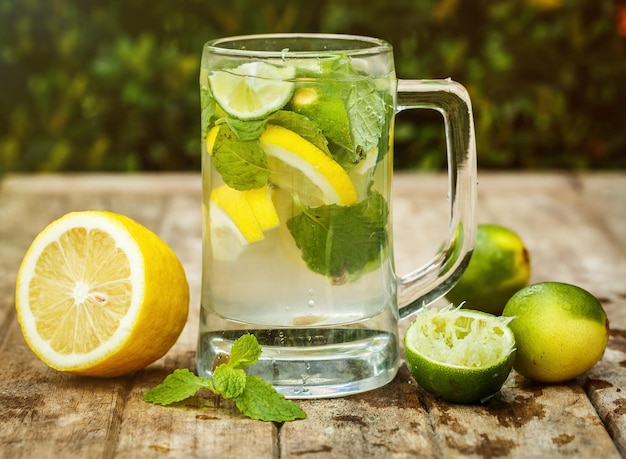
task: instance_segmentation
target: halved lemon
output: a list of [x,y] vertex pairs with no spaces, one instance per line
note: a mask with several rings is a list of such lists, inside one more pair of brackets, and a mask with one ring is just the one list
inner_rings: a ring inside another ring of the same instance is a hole
[[70,213],[48,225],[35,239],[25,256],[18,273],[16,289],[16,307],[23,334],[30,348],[49,366],[61,371],[90,376],[113,377],[137,371],[163,356],[175,343],[187,320],[189,300],[189,289],[184,270],[176,255],[157,235],[126,216],[104,211],[85,211]]
[[474,403],[485,399],[499,391],[511,371],[515,354],[515,338],[508,324],[511,319],[499,317],[486,313],[449,306],[440,310],[424,310],[416,314],[414,322],[409,325],[404,338],[406,363],[417,383],[427,391],[447,401],[462,403]]
[[222,185],[212,191],[210,199],[210,236],[214,259],[234,259],[241,253],[244,247],[252,243],[260,241],[265,238],[264,232],[279,225],[279,218],[272,200],[272,190],[267,185],[259,189],[239,191],[226,185]]
[[283,107],[290,99],[294,89],[294,84],[291,80],[295,77],[295,68],[287,66],[278,67],[264,62],[249,62],[232,69],[213,71],[208,78],[213,96],[222,109],[231,116],[242,120],[261,119]]
[[270,181],[278,187],[289,191],[298,197],[303,204],[310,207],[329,204],[348,205],[356,203],[357,195],[353,184],[345,170],[331,157],[299,135],[292,131],[276,125],[268,125],[259,139],[266,154],[268,165],[271,171]]

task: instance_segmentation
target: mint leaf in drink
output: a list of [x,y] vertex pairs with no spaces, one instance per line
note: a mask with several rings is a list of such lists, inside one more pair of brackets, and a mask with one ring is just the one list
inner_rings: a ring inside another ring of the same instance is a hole
[[232,399],[241,395],[246,386],[246,374],[243,369],[233,368],[227,364],[216,367],[213,376],[213,382],[216,392],[218,393],[227,399]]
[[349,118],[354,143],[364,151],[369,151],[378,146],[379,139],[383,130],[385,119],[387,118],[386,105],[383,99],[376,89],[371,79],[360,78],[354,81],[346,97],[346,107]]
[[202,378],[185,369],[178,369],[164,379],[164,382],[143,394],[143,400],[153,404],[167,405],[184,400],[194,395],[201,389],[207,389],[216,394],[228,399],[233,399],[241,412],[250,418],[267,421],[283,422],[306,418],[306,414],[300,407],[291,400],[287,400],[270,385],[258,377],[246,374],[243,368],[254,364],[260,356],[262,349],[254,335],[246,334],[235,340],[231,349],[231,355],[228,361],[217,366],[212,378]]
[[209,129],[210,121],[215,111],[215,102],[212,96],[208,87],[202,86],[200,91],[201,107],[201,138],[204,140]]
[[249,141],[258,139],[264,130],[267,119],[259,120],[241,120],[230,117],[224,119],[231,129],[237,136],[238,139],[242,141]]
[[221,125],[213,146],[212,158],[215,168],[221,175],[224,182],[232,188],[239,190],[259,189],[267,183],[269,172],[264,151],[257,140],[240,140],[227,123]]
[[161,405],[167,405],[184,400],[196,394],[199,389],[205,388],[214,391],[212,381],[198,376],[186,369],[177,369],[171,374],[167,376],[163,383],[144,393],[143,398],[144,401]]
[[270,116],[269,123],[283,127],[296,133],[311,143],[330,156],[330,152],[328,148],[328,142],[319,125],[304,115],[290,111],[279,111]]
[[371,192],[368,198],[352,206],[329,205],[303,208],[301,212],[287,221],[287,225],[297,245],[301,250],[303,259],[311,270],[331,278],[335,284],[344,283],[349,275],[358,273],[370,263],[380,260],[380,254],[387,244],[387,232],[388,206],[383,196],[377,192]]
[[235,369],[241,369],[250,366],[257,362],[262,352],[262,348],[259,344],[255,336],[250,334],[243,335],[235,341],[231,349],[229,362],[226,365]]
[[275,391],[273,387],[258,377],[253,375],[247,375],[245,390],[235,400],[236,405],[241,412],[250,418],[263,421],[282,422],[306,418],[306,414],[298,405],[291,401],[286,399],[283,395]]
[[344,169],[348,169],[359,161],[353,144],[349,120],[342,95],[342,87],[349,83],[330,80],[323,80],[314,84],[304,84],[297,88],[292,99],[292,104],[294,111],[307,117],[318,125],[329,142],[329,147],[333,157]]

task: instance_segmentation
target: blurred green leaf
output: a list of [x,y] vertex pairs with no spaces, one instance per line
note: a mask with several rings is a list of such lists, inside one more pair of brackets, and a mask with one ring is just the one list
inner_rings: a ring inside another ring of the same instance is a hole
[[[523,1],[401,0],[358,0],[276,0],[269,2],[234,0],[225,3],[190,0],[180,3],[148,0],[96,2],[72,0],[4,0],[0,8],[0,171],[200,170],[200,101],[198,79],[201,46],[209,39],[227,35],[272,32],[336,32],[378,36],[393,44],[398,75],[402,78],[453,78],[468,88],[474,108],[480,168],[626,168],[626,133],[622,108],[626,103],[626,37],[620,32],[615,0],[527,0]],[[414,112],[400,114],[396,128],[395,163],[398,168],[443,169],[446,163],[443,125],[438,114]]]

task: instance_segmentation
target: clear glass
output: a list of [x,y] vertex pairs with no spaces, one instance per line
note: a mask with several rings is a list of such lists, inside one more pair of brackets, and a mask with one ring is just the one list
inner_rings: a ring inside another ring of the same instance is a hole
[[[203,233],[203,270],[197,371],[205,377],[228,355],[234,340],[245,333],[254,333],[264,350],[259,362],[247,370],[264,378],[288,398],[317,398],[342,396],[382,387],[395,377],[400,363],[398,321],[442,296],[455,284],[468,262],[474,245],[476,184],[474,133],[470,99],[462,86],[449,80],[397,80],[390,45],[378,39],[343,35],[282,34],[235,37],[211,41],[204,46],[200,76],[202,115]],[[391,221],[392,137],[395,114],[409,108],[428,108],[442,112],[447,140],[450,190],[449,232],[430,262],[405,276],[395,275]]]

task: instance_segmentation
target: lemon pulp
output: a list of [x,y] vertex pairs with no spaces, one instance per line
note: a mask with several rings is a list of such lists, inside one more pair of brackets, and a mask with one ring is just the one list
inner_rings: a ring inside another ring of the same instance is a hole
[[294,132],[280,126],[268,125],[259,139],[267,157],[268,166],[271,170],[270,181],[280,188],[287,190],[298,196],[301,202],[306,206],[329,205],[329,204],[348,205],[356,203],[357,195],[353,184],[345,170],[335,161],[321,150]]
[[58,370],[93,376],[116,376],[141,369],[165,354],[175,342],[187,320],[189,292],[184,270],[175,255],[157,235],[125,216],[102,211],[86,211],[70,213],[46,227],[33,242],[20,266],[16,288],[16,306],[22,331],[29,346],[48,365]]

